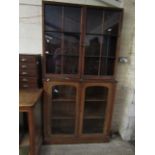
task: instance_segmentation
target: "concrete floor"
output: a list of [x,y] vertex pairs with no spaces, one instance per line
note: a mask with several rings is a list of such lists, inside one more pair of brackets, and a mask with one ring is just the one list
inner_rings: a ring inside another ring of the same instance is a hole
[[130,144],[127,142],[122,141],[119,137],[115,138],[108,143],[101,143],[95,144],[97,143],[91,144],[76,144],[68,145],[70,144],[64,145],[48,145],[42,146],[41,153],[40,155],[134,155],[134,146]]

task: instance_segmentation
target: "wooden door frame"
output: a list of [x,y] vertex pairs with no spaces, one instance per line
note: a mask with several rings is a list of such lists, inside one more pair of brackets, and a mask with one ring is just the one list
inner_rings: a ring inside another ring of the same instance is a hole
[[[44,87],[45,93],[44,100],[45,98],[44,107],[44,128],[45,142],[50,142],[48,141],[52,142],[52,139],[65,138],[70,138],[77,137],[78,135],[78,118],[79,112],[78,114],[79,108],[79,83],[77,82],[65,82],[56,81],[52,82],[44,82]],[[72,86],[76,88],[76,98],[75,113],[76,111],[75,118],[75,130],[74,134],[55,134],[55,135],[50,132],[51,130],[51,124],[50,120],[51,116],[51,112],[52,104],[51,106],[52,100],[52,89],[50,89],[54,86],[58,86],[59,85]]]
[[[79,121],[80,121],[79,126],[79,136],[82,137],[93,137],[91,138],[98,136],[102,136],[105,141],[108,141],[110,132],[111,121],[112,119],[112,114],[114,102],[114,96],[115,88],[116,84],[114,83],[99,83],[95,82],[95,83],[86,82],[81,84],[81,97],[80,110],[79,114],[80,112]],[[103,124],[103,133],[95,134],[82,134],[83,121],[84,109],[85,101],[84,103],[85,99],[85,92],[86,88],[90,87],[93,86],[99,86],[103,87],[102,86],[108,89],[108,92],[107,103],[105,111],[105,120]]]

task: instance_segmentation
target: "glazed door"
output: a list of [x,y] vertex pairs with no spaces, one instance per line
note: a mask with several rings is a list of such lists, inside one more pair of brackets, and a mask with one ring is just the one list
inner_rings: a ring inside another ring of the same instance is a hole
[[92,136],[97,134],[100,135],[104,135],[106,134],[107,124],[109,121],[109,116],[111,115],[108,116],[106,111],[110,108],[110,98],[109,98],[111,94],[112,93],[109,85],[107,84],[103,84],[97,83],[99,84],[93,84],[87,83],[83,85],[82,99],[81,110],[82,111],[81,118],[81,122],[80,133],[84,136]]
[[105,10],[97,8],[87,8],[86,19],[85,29],[84,42],[84,67],[83,74],[85,78],[97,78],[105,76],[109,77],[114,75],[114,70],[116,57],[117,41],[119,34],[120,25],[121,17],[121,11],[107,10]]
[[46,116],[47,118],[47,126],[48,136],[74,136],[77,132],[77,114],[78,104],[77,106],[78,100],[78,84],[70,82],[69,83],[65,82],[66,83],[60,82],[48,82],[45,84],[47,87],[47,94],[49,95],[48,97],[47,105],[46,107],[47,109],[48,116]]
[[52,5],[46,4],[44,7],[44,44],[45,66],[45,71],[47,75],[59,77],[61,76],[70,77],[79,77],[80,71],[80,50],[81,30],[80,26],[81,20],[81,8],[77,6]]

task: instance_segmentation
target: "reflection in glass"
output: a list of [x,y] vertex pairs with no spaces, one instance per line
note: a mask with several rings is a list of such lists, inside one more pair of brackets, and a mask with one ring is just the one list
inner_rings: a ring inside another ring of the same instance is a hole
[[100,52],[100,47],[102,43],[101,40],[101,36],[99,35],[86,35],[85,42],[85,54],[86,58],[88,56],[99,56]]
[[64,32],[80,32],[80,19],[81,13],[80,15],[81,8],[75,7],[64,7]]
[[80,38],[79,34],[71,33],[65,33],[64,36],[64,45],[63,54],[64,58],[63,63],[64,61],[63,72],[65,74],[77,74],[78,72],[79,56],[79,42]]
[[45,30],[48,31],[59,31],[61,30],[62,20],[62,6],[46,5],[45,6],[45,20],[44,18],[45,22]]
[[86,33],[97,34],[101,34],[102,30],[102,23],[103,19],[102,21],[103,17],[103,10],[99,9],[95,9],[89,8],[91,9],[87,9],[87,14],[86,29]]
[[103,38],[103,43],[102,48],[103,46],[102,55],[102,56],[111,57],[115,57],[116,49],[117,41],[117,37],[114,37],[107,35],[106,34]]
[[47,32],[46,31],[45,38],[45,46],[46,62],[46,72],[49,73],[55,73],[60,74],[61,72],[61,63],[62,59],[61,50],[61,33]]
[[79,34],[73,33],[64,33],[64,47],[63,51],[64,55],[77,56],[79,55],[79,44],[80,38]]
[[101,66],[100,75],[113,75],[114,73],[114,67],[115,59],[113,58],[105,58],[101,60]]
[[85,68],[84,73],[87,75],[98,75],[98,74],[99,60],[95,60],[96,59],[98,58],[94,58],[94,60],[92,58],[88,59],[90,58],[85,58]]
[[115,11],[105,11],[104,14],[104,34],[114,35],[118,35],[119,28],[119,24],[121,17],[121,12],[117,11],[119,12]]
[[99,61],[100,52],[101,40],[101,36],[97,35],[88,35],[86,36],[85,45],[85,62],[84,73],[90,75],[98,75]]
[[70,99],[75,100],[76,98],[76,88],[72,86],[62,85],[56,85],[58,86],[54,86],[52,89],[52,98],[55,99],[61,99],[66,100],[64,99],[68,99],[72,100]]

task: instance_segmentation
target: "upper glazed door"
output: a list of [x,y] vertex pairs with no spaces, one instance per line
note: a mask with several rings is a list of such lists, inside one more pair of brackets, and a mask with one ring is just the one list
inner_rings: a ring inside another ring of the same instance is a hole
[[80,26],[81,20],[81,8],[79,7],[70,6],[54,5],[50,5],[46,4],[44,8],[44,39],[45,39],[44,43],[45,65],[45,70],[46,74],[61,75],[70,75],[77,76],[77,78],[80,74],[80,69],[79,65],[80,57],[80,38],[81,30]]
[[118,40],[120,29],[120,25],[122,17],[122,10],[116,9],[108,9],[99,7],[78,6],[74,5],[60,4],[51,4],[46,2],[44,5],[44,74],[49,77],[50,76],[61,78],[63,77],[80,78],[92,78],[90,79],[113,77],[115,70]]
[[83,74],[88,77],[95,77],[113,76],[114,74],[115,63],[116,57],[116,53],[117,41],[119,33],[120,27],[121,13],[120,11],[112,10],[108,10],[96,8],[87,8],[86,15],[85,31],[84,42],[84,67]]

